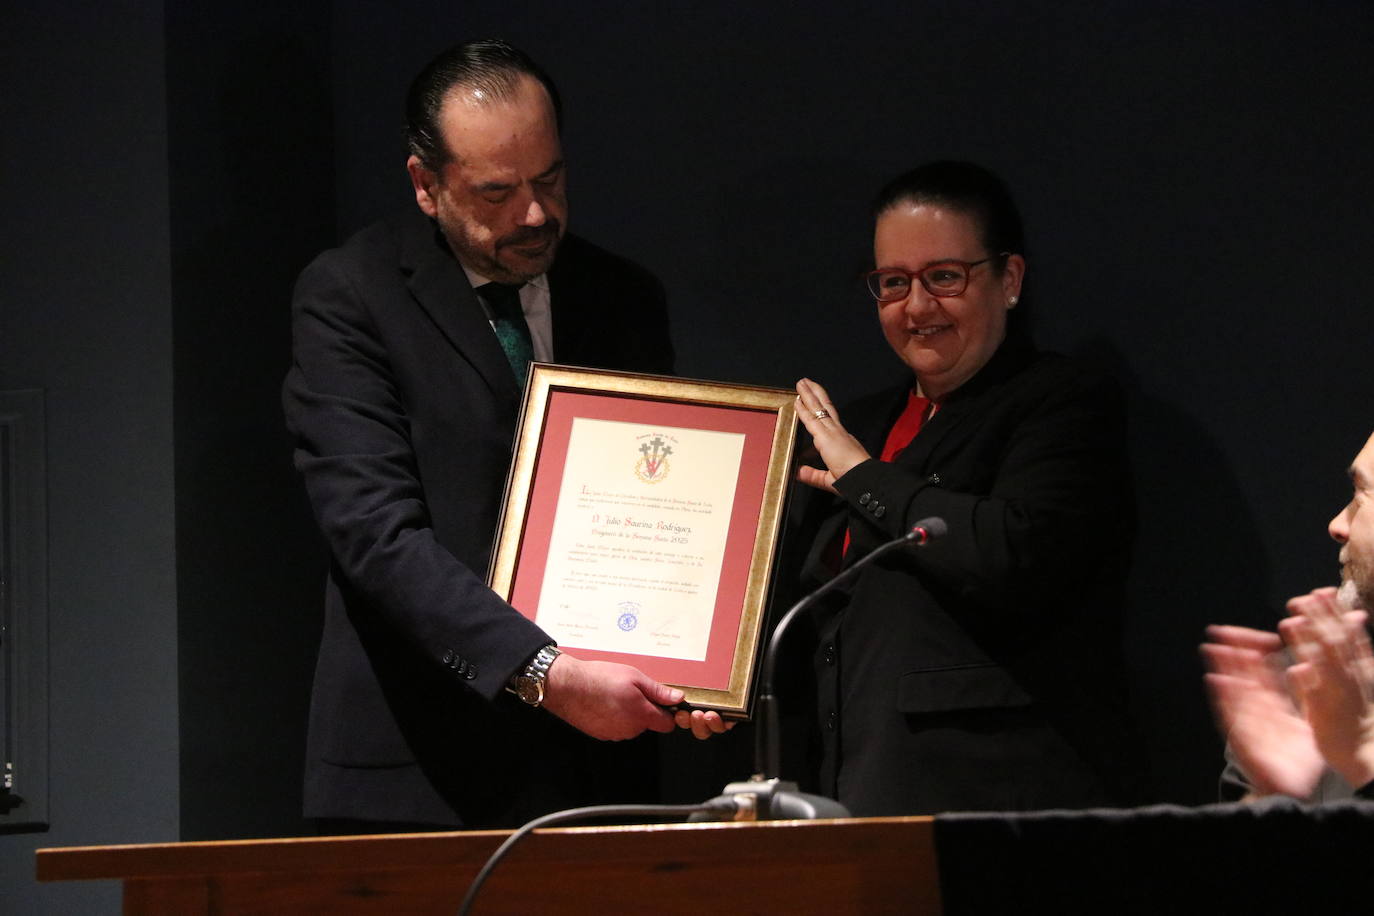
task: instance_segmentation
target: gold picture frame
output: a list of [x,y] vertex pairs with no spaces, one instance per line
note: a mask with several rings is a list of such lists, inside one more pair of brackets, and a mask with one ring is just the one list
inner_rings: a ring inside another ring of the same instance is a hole
[[750,716],[772,572],[777,557],[796,435],[795,394],[783,389],[533,363],[528,383],[489,576],[491,587],[576,657],[633,664],[654,679],[684,690],[685,704],[741,720]]

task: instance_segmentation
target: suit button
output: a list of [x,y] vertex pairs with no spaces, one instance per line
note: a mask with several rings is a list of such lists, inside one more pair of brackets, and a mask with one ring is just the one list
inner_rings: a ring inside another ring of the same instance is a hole
[[831,665],[835,664],[836,660],[836,652],[834,644],[828,644],[824,647],[823,658],[826,664]]
[[476,665],[469,665],[463,676],[469,680],[475,679],[478,673],[478,669]]
[[460,676],[465,675],[468,667],[468,662],[464,659],[460,659],[452,666],[454,669]]
[[879,505],[873,510],[873,514],[875,518],[882,518],[885,514],[885,506]]
[[940,485],[942,482],[940,475],[937,473],[932,473],[928,478],[928,482],[934,485]]
[[831,731],[835,731],[837,725],[838,717],[837,713],[835,711],[831,711],[827,716],[826,725],[827,730]]
[[858,502],[860,506],[867,506],[872,499],[871,493],[865,492],[859,498]]
[[450,649],[445,652],[442,658],[442,663],[447,666],[452,667],[457,657],[455,652]]

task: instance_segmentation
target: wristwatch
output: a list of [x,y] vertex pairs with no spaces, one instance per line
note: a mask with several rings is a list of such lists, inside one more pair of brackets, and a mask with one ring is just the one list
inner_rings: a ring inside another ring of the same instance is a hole
[[507,689],[514,693],[525,703],[538,708],[544,702],[548,670],[553,662],[562,652],[553,644],[549,644],[539,650],[530,661],[523,672],[513,677]]

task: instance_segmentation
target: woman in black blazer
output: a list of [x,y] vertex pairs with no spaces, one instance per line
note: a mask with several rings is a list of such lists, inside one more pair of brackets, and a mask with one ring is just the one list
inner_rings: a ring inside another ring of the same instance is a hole
[[1121,393],[1113,380],[1057,355],[1038,352],[1010,318],[1021,296],[1026,267],[1020,216],[1002,181],[978,165],[931,163],[898,177],[881,192],[875,204],[875,269],[867,277],[884,337],[907,369],[899,385],[837,410],[824,388],[807,378],[798,382],[798,409],[820,459],[798,472],[807,495],[798,509],[811,546],[801,570],[808,590],[929,515],[945,519],[949,534],[924,549],[888,553],[818,609],[815,664],[821,753],[820,788],[860,815],[1088,806],[1121,801],[1131,783],[1119,651],[1121,590],[1133,529]]

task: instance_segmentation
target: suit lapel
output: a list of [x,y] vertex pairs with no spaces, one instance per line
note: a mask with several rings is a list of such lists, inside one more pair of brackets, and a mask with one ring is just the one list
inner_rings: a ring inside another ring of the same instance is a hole
[[513,373],[498,340],[492,330],[485,312],[460,265],[444,244],[434,224],[418,213],[416,218],[406,220],[402,234],[401,253],[401,269],[409,274],[408,287],[414,299],[458,353],[476,369],[494,393],[514,398],[520,396]]
[[981,415],[977,406],[989,397],[997,397],[1002,383],[1023,368],[1033,356],[1034,351],[1028,339],[1012,329],[989,363],[963,386],[951,394],[932,418],[927,421],[908,447],[895,459],[894,464],[921,472],[928,467],[937,477],[933,482],[938,484],[938,468],[934,466],[941,444],[953,441],[953,435],[971,417]]
[[894,460],[894,464],[905,468],[918,469],[925,467],[939,446],[959,426],[963,419],[969,412],[968,408],[973,399],[952,399],[941,407],[923,425],[921,429],[911,442]]

